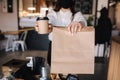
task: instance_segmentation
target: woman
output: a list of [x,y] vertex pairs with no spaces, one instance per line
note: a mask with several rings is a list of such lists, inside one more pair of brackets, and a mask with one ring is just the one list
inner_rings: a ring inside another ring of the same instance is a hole
[[[87,23],[84,17],[81,12],[75,12],[74,8],[75,0],[57,0],[57,2],[54,10],[49,10],[47,16],[49,19],[49,25],[50,23],[49,27],[51,28],[55,26],[57,27],[58,26],[64,27],[68,27],[68,31],[73,34],[80,30],[81,30],[82,27],[87,26]],[[48,64],[51,65],[51,42],[50,42],[48,54]],[[49,38],[49,40],[53,41],[52,40],[52,33],[50,33]],[[37,27],[37,24],[36,25]]]

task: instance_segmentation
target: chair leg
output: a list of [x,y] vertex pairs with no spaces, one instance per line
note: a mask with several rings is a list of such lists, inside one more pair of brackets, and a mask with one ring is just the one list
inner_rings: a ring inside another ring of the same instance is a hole
[[12,50],[13,53],[15,50],[16,45],[17,44],[13,43]]
[[21,44],[22,51],[24,51],[24,44]]
[[25,49],[27,50],[27,46],[24,42]]
[[18,50],[19,48],[19,44],[16,44],[16,48],[14,49]]

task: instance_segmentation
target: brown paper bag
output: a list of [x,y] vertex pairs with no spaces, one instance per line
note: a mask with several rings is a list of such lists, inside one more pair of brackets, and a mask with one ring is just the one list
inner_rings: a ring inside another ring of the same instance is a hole
[[71,32],[70,34],[66,28],[55,28],[57,27],[53,28],[53,32],[52,39],[53,37],[52,46],[52,50],[51,67],[51,73],[70,73],[81,74],[79,73],[84,74],[93,74],[94,72],[94,41],[95,43],[94,38],[94,28],[92,27],[86,27],[81,30],[81,31],[76,34],[73,34],[72,36]]

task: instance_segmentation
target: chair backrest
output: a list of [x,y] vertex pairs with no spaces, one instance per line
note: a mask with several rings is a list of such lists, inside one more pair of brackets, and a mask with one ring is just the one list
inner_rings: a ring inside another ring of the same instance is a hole
[[21,40],[25,41],[27,36],[28,31],[24,31],[21,35],[19,40]]

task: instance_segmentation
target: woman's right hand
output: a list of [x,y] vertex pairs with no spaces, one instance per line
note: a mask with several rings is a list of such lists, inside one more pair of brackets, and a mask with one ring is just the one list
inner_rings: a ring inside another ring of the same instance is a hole
[[73,21],[68,25],[68,28],[69,32],[73,34],[76,33],[82,29],[83,25],[81,22]]
[[52,32],[53,27],[50,23],[49,26],[49,32]]
[[34,26],[36,31],[38,32],[39,28],[38,29],[38,24],[39,23],[35,22],[35,26]]

